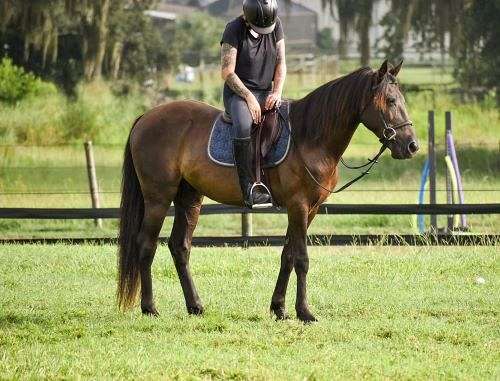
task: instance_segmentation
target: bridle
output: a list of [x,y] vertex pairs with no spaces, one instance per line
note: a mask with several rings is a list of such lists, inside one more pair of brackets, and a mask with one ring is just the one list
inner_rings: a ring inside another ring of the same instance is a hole
[[[392,141],[396,139],[397,131],[398,130],[404,127],[413,125],[412,121],[409,119],[395,125],[390,125],[385,119],[382,111],[379,109],[379,115],[383,125],[382,137],[378,140],[382,145],[378,153],[364,164],[360,166],[349,166],[341,156],[340,162],[348,169],[360,169],[368,167],[365,171],[347,183],[337,190],[331,190],[323,186],[315,177],[311,172],[302,158],[302,160],[306,171],[315,184],[332,195],[343,191],[370,173],[370,171],[378,162],[378,160],[388,147]],[[360,119],[367,107],[374,102],[372,96],[372,100],[363,107],[359,115],[360,115],[358,119]],[[379,85],[372,87],[372,91],[381,86]],[[292,136],[293,144],[298,148],[294,141]],[[394,82],[390,82],[390,84],[397,84]]]

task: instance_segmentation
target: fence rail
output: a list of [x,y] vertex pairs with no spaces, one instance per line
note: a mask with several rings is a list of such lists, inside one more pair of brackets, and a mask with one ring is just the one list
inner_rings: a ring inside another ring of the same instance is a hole
[[[367,245],[371,244],[386,245],[410,245],[414,246],[427,245],[500,245],[500,235],[468,234],[458,235],[448,234],[400,235],[314,235],[308,236],[308,244],[313,245]],[[438,215],[461,214],[500,214],[500,204],[440,204],[430,205],[396,204],[392,205],[380,204],[345,204],[341,205],[325,204],[320,207],[318,214],[327,215],[373,214],[408,215],[417,214]],[[119,219],[119,208],[110,208],[52,209],[48,208],[0,208],[0,219]],[[285,238],[281,236],[251,236],[251,230],[242,229],[242,236],[230,237],[195,237],[192,244],[199,247],[250,246],[282,246]],[[116,244],[117,239],[110,237],[99,237],[91,238],[0,238],[0,244],[30,244],[34,243],[49,244]],[[211,204],[202,206],[201,214],[208,215],[239,214],[248,216],[252,213],[263,214],[275,214],[286,213],[286,209],[278,208],[256,211],[251,211],[238,207],[219,204]],[[169,239],[165,237],[161,237],[160,242],[165,243]],[[174,211],[171,207],[167,215],[172,216]]]
[[[414,204],[325,204],[320,207],[317,214],[328,215],[347,215],[352,214],[375,215],[412,215],[416,214],[433,215],[468,214],[500,214],[500,204],[426,204],[422,205]],[[0,218],[7,219],[112,219],[119,218],[119,208],[102,208],[98,209],[88,208],[67,209],[57,208],[0,208]],[[242,208],[220,204],[211,204],[202,206],[201,215],[240,214],[249,211]],[[272,214],[287,213],[285,208],[273,208],[271,209],[250,211],[257,214]],[[173,216],[174,209],[170,208],[168,215]]]

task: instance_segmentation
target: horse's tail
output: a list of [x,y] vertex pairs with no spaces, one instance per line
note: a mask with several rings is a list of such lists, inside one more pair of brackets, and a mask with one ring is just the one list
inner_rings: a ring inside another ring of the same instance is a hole
[[[122,175],[122,193],[120,209],[120,219],[118,263],[118,279],[117,300],[120,309],[125,310],[132,307],[135,303],[140,282],[139,273],[139,257],[137,239],[144,215],[144,200],[140,185],[134,165],[131,153],[130,142],[130,134],[125,148]],[[139,119],[139,117],[134,124],[135,125]]]

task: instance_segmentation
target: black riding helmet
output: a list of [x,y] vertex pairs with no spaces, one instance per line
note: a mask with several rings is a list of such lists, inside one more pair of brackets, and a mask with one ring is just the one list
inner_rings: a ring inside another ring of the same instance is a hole
[[244,0],[243,6],[243,10],[246,21],[248,22],[254,31],[260,34],[268,34],[273,32],[275,28],[278,9],[277,0]]

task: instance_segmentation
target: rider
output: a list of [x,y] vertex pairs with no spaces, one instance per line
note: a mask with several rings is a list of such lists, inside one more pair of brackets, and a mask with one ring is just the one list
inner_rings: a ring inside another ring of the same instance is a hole
[[227,24],[221,42],[221,49],[222,77],[225,82],[223,96],[226,115],[232,120],[235,136],[233,143],[235,161],[242,193],[246,206],[250,207],[269,206],[272,197],[258,187],[251,188],[254,182],[252,173],[251,140],[251,128],[253,123],[260,123],[262,116],[261,103],[265,111],[279,106],[286,74],[284,34],[280,20],[277,16],[278,7],[277,0],[245,0],[243,4],[243,14]]

